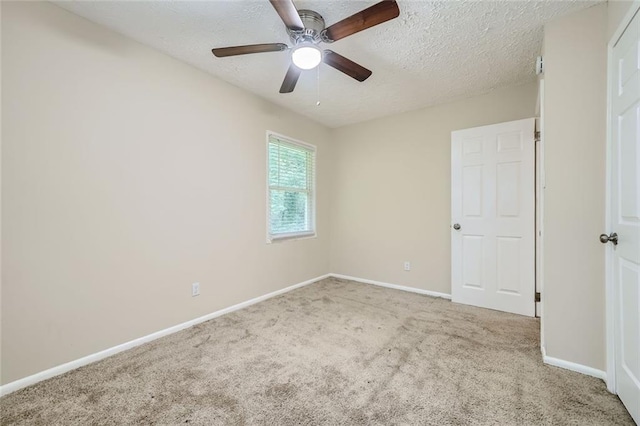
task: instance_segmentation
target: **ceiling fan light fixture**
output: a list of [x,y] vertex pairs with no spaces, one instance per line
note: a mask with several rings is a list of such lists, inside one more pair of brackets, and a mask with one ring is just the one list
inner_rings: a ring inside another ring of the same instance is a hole
[[309,70],[314,68],[318,66],[322,60],[322,52],[316,45],[309,43],[304,43],[295,47],[291,55],[293,63],[299,68],[303,70]]

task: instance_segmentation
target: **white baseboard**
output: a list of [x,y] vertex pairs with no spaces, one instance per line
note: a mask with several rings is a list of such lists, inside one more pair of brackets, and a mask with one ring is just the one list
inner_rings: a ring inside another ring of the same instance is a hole
[[606,382],[607,376],[606,372],[601,370],[564,360],[552,357],[546,355],[546,351],[544,347],[541,348],[543,361],[546,364],[580,373],[601,379]]
[[66,363],[6,384],[0,387],[0,396],[2,396],[26,387],[108,357],[143,344],[174,333],[212,319],[238,310],[313,283],[328,277],[331,275],[327,274],[263,295],[237,304],[192,320],[153,333],[101,351]]
[[[254,298],[206,315],[130,341],[78,359],[9,383],[0,387],[0,397],[23,388],[111,356],[124,351],[215,318],[241,309],[321,280],[325,278],[332,277],[415,293],[447,299],[451,299],[451,294],[442,293],[426,290],[344,275],[340,274],[330,273]],[[606,372],[579,364],[547,356],[544,346],[541,350],[544,363],[595,377],[606,381]]]
[[340,274],[330,273],[329,276],[341,279],[349,280],[389,288],[410,292],[451,300],[451,295],[449,294],[437,292],[399,285],[366,279],[350,276]]

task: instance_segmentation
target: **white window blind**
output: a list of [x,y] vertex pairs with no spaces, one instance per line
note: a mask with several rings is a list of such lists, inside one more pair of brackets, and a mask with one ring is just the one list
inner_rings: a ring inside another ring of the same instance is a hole
[[313,146],[294,141],[272,133],[268,133],[268,240],[272,240],[316,235],[315,234],[315,150]]

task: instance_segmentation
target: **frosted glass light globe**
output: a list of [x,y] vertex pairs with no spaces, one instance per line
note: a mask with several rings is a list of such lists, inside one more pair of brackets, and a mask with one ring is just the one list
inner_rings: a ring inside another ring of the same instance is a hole
[[292,53],[292,60],[295,65],[299,68],[303,70],[309,70],[314,68],[318,66],[322,59],[322,53],[320,49],[314,45],[310,44],[304,44],[306,45],[301,45],[295,48]]

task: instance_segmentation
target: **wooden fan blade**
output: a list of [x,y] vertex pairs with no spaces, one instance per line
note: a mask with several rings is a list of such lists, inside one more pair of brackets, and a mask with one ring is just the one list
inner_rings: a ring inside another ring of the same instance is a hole
[[331,41],[335,41],[382,23],[395,18],[399,16],[399,8],[395,0],[384,0],[351,16],[328,27],[324,32],[325,36]]
[[270,0],[270,2],[284,23],[286,27],[292,30],[300,30],[304,29],[304,25],[292,0]]
[[324,63],[336,69],[361,82],[365,80],[372,75],[372,71],[371,71],[339,54],[329,50],[324,51],[323,59]]
[[266,44],[261,44],[238,46],[229,47],[221,48],[216,48],[212,49],[212,53],[217,57],[223,57],[240,55],[258,53],[281,51],[288,49],[288,45],[281,43],[270,43]]
[[279,92],[282,93],[291,93],[294,89],[301,73],[301,70],[292,63],[289,68],[286,74],[283,82]]

